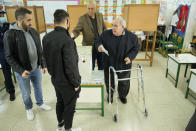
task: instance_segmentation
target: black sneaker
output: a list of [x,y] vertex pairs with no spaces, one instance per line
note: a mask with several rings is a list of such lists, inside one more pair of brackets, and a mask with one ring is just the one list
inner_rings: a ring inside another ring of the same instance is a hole
[[127,102],[127,99],[125,98],[120,97],[121,102],[124,104],[128,103]]
[[[109,94],[107,97],[107,101],[109,104]],[[113,96],[111,96],[111,103],[113,103]]]
[[15,93],[11,93],[10,96],[10,101],[14,101],[16,97],[15,98]]

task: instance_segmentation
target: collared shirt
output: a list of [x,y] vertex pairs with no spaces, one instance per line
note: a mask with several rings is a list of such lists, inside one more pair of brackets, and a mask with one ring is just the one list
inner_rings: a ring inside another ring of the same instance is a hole
[[99,35],[97,27],[97,20],[95,15],[95,18],[92,18],[90,15],[89,17],[93,26],[94,36],[95,37],[94,40],[95,41],[98,39]]

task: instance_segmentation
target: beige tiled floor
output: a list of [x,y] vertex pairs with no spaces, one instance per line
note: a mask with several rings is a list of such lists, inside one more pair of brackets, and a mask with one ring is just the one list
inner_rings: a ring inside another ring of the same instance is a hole
[[[188,100],[184,98],[186,87],[187,87],[186,78],[183,77],[184,70],[184,66],[181,68],[179,84],[178,88],[174,88],[174,82],[169,78],[165,78],[166,62],[166,58],[163,58],[159,53],[155,53],[154,62],[152,67],[149,67],[149,63],[145,62],[134,62],[133,69],[138,63],[142,65],[144,70],[144,75],[146,102],[147,107],[149,115],[146,119],[142,113],[143,109],[141,94],[138,97],[137,86],[137,80],[131,80],[131,89],[128,96],[128,103],[125,105],[119,103],[119,110],[120,114],[118,123],[113,122],[113,114],[115,110],[115,104],[110,105],[105,101],[105,116],[101,118],[100,111],[77,111],[75,114],[73,127],[81,127],[85,131],[152,131],[184,131],[185,128],[195,108],[194,100],[190,98]],[[24,106],[22,100],[21,94],[18,87],[16,85],[16,99],[13,103],[9,101],[9,95],[4,91],[0,92],[0,100],[2,104],[0,106],[0,131],[55,131],[57,123],[55,111],[56,96],[48,74],[43,76],[43,92],[45,103],[49,104],[54,110],[46,112],[37,109],[35,104],[33,109],[36,116],[34,121],[27,121]],[[32,92],[32,98],[35,103],[34,96]],[[139,53],[139,57],[143,55],[143,53]],[[132,78],[136,74],[132,73]],[[86,71],[86,68],[82,69]]]

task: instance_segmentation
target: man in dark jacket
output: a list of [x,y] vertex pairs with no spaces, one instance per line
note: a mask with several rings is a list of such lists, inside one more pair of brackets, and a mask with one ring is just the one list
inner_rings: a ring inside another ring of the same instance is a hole
[[[97,41],[96,48],[97,46],[99,52],[103,52],[105,50],[106,53],[104,57],[104,70],[105,82],[107,90],[108,93],[109,91],[109,67],[112,66],[117,70],[122,70],[131,69],[132,62],[136,56],[139,50],[139,45],[137,36],[124,28],[126,28],[126,22],[121,17],[117,17],[113,22],[113,25],[111,30],[104,31],[100,37],[98,43]],[[127,101],[126,97],[128,94],[130,86],[130,81],[120,81],[118,84],[118,91],[121,102],[125,104],[127,103]],[[125,78],[129,78],[130,76],[130,72],[123,72],[121,73],[117,73],[119,79]],[[114,77],[112,71],[111,73],[111,85],[113,89],[114,87]]]
[[30,81],[31,81],[34,88],[34,93],[36,101],[38,108],[46,110],[50,110],[51,108],[43,103],[42,91],[41,87],[42,75],[40,71],[40,64],[43,69],[43,73],[47,72],[46,71],[46,70],[43,57],[42,52],[41,44],[39,35],[35,29],[31,28],[32,22],[32,12],[29,10],[25,8],[21,7],[16,10],[15,15],[17,22],[10,25],[10,30],[7,31],[4,36],[4,43],[5,55],[8,62],[11,66],[15,72],[19,85],[22,95],[23,101],[25,105],[26,112],[28,121],[29,120],[33,120],[34,118],[34,114],[32,108],[33,108],[33,104],[31,98],[31,94]]
[[45,58],[48,71],[51,76],[51,80],[54,86],[56,92],[57,100],[56,108],[56,112],[58,123],[57,131],[60,131],[65,129],[67,131],[80,131],[80,128],[75,129],[71,129],[72,127],[72,123],[75,110],[76,102],[77,98],[79,97],[81,80],[78,67],[78,54],[76,49],[76,45],[73,40],[70,36],[68,31],[69,27],[69,15],[66,11],[62,10],[56,10],[54,14],[54,19],[55,27],[54,31],[51,32],[45,36],[44,35],[43,42],[43,46],[44,56]]
[[4,34],[8,29],[9,31],[9,26],[10,24],[6,22],[6,19],[4,15],[5,13],[1,8],[0,11],[0,64],[1,64],[4,76],[5,82],[6,91],[10,94],[10,101],[14,101],[15,99],[15,88],[12,80],[11,67],[7,62],[5,58],[4,49],[3,40]]

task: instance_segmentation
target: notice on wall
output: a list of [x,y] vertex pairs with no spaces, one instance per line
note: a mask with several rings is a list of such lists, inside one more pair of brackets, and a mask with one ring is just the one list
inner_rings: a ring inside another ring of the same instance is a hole
[[78,5],[78,1],[57,1],[59,2],[53,1],[33,1],[31,0],[27,2],[27,5],[30,6],[35,6],[33,5],[39,6],[43,6],[44,8],[45,18],[47,27],[48,26],[53,25],[54,23],[53,15],[56,9],[62,9],[67,10],[67,5]]

